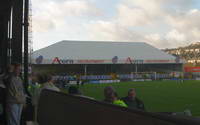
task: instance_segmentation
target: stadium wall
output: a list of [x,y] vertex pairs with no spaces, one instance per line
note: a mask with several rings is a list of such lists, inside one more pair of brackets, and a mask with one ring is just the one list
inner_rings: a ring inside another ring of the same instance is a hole
[[114,105],[101,102],[96,100],[75,96],[59,93],[51,91],[45,90],[46,91],[42,91],[39,103],[38,110],[38,123],[41,125],[62,125],[66,124],[75,125],[88,125],[92,124],[97,125],[199,125],[200,123],[199,119],[196,119],[192,117],[184,117],[172,116],[164,114],[158,113],[144,112],[139,110],[135,110]]
[[70,75],[77,74],[85,74],[86,71],[88,75],[101,75],[113,73],[120,74],[125,74],[135,72],[149,72],[166,73],[177,72],[181,72],[183,71],[182,64],[64,64],[66,65],[58,64],[34,64],[33,67],[33,72],[47,73],[56,74],[62,73],[66,73]]

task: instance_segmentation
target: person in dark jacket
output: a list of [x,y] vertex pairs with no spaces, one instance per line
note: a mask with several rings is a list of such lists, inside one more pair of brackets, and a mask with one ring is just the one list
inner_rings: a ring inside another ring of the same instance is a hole
[[71,95],[82,95],[82,94],[78,88],[77,86],[70,86],[68,90],[68,93]]
[[121,100],[123,100],[128,106],[128,108],[134,109],[145,110],[145,108],[144,104],[141,100],[136,97],[136,92],[134,88],[133,88],[129,90],[128,93],[127,97],[121,98]]
[[4,83],[4,74],[2,69],[0,69],[0,108],[2,108],[2,112],[0,112],[0,124],[6,124],[6,117],[5,113],[7,112],[5,112],[6,100],[6,87]]
[[6,86],[8,82],[8,80],[13,71],[13,65],[9,65],[6,70],[6,72],[3,71],[3,69],[0,69],[0,104],[2,104],[2,111],[3,111],[0,117],[0,124],[6,124],[4,125],[8,124],[6,122]]
[[68,90],[68,94],[75,96],[76,96],[80,97],[94,100],[94,98],[88,96],[84,96],[77,86],[70,86]]

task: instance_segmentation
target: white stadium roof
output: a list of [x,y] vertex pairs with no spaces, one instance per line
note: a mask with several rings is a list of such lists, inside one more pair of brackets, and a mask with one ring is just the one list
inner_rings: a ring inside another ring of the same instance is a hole
[[91,41],[62,41],[55,44],[49,46],[45,48],[35,51],[32,56],[34,60],[40,56],[42,56],[44,59],[51,60],[57,57],[60,59],[82,60],[112,60],[112,58],[117,56],[118,59],[127,59],[129,56],[131,59],[138,60],[176,60],[176,57],[175,57],[164,52],[148,44],[141,42],[111,42]]

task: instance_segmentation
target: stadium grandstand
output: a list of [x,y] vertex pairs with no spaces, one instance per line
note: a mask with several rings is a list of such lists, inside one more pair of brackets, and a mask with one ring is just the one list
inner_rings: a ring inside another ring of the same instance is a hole
[[146,43],[140,42],[119,42],[97,41],[62,41],[42,49],[35,51],[32,56],[33,60],[32,59],[33,69],[37,72],[44,72],[60,74],[67,74],[67,79],[73,79],[72,76],[78,74],[84,79],[101,79],[105,80],[112,79],[142,79],[146,78],[150,79],[163,78],[167,78],[175,72],[182,72],[183,60],[180,59],[166,53]]
[[[66,76],[70,78],[74,74],[79,74],[86,78],[91,77],[103,76],[109,79],[107,75],[114,77],[118,76],[129,77],[138,76],[138,74],[143,73],[147,76],[151,73],[162,73],[178,72],[182,71],[182,67],[183,61],[165,53],[145,43],[105,42],[63,41],[32,53],[31,44],[32,44],[31,35],[31,0],[1,0],[0,5],[0,79],[0,125],[62,125],[66,124],[77,125],[93,124],[98,125],[105,125],[109,124],[120,125],[190,125],[200,125],[199,117],[190,117],[190,109],[183,112],[178,112],[181,110],[180,103],[184,108],[191,107],[196,112],[195,116],[198,116],[199,109],[197,109],[199,92],[198,81],[189,81],[191,87],[186,84],[172,84],[168,81],[157,84],[156,81],[149,86],[149,84],[143,84],[144,88],[137,91],[138,96],[141,94],[147,108],[146,111],[142,111],[121,106],[113,103],[115,101],[121,102],[121,100],[113,100],[110,104],[96,98],[87,98],[92,96],[84,94],[76,95],[68,93],[63,87],[59,92],[48,72],[57,74],[61,73],[68,74]],[[98,92],[102,93],[102,86],[88,86],[80,87],[88,92],[91,90],[93,96]],[[123,86],[119,86],[117,92],[123,89],[123,92],[127,92],[127,88],[136,88],[136,83],[126,87],[127,82]],[[117,95],[113,89],[111,94]],[[24,70],[20,73],[21,65]],[[33,56],[30,60],[29,55]],[[33,64],[33,68],[29,64]],[[31,68],[35,71],[31,72]],[[113,86],[108,86],[110,89]],[[195,69],[188,69],[189,71]],[[36,70],[38,74],[35,75]],[[42,72],[47,74],[40,74]]]

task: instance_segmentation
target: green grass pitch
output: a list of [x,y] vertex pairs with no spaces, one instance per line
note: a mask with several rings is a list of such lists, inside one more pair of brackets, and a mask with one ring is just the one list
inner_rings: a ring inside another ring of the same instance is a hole
[[200,116],[200,81],[184,81],[184,83],[179,83],[176,81],[151,81],[149,82],[126,82],[107,84],[87,84],[83,86],[80,87],[80,88],[84,95],[88,96],[93,97],[98,100],[103,100],[103,90],[105,86],[111,85],[115,88],[117,92],[120,97],[126,96],[127,92],[129,88],[136,88],[137,94],[138,97],[142,100],[143,100],[147,111],[156,112],[180,112],[186,110],[184,109],[189,109],[191,110],[193,115],[196,116]]

